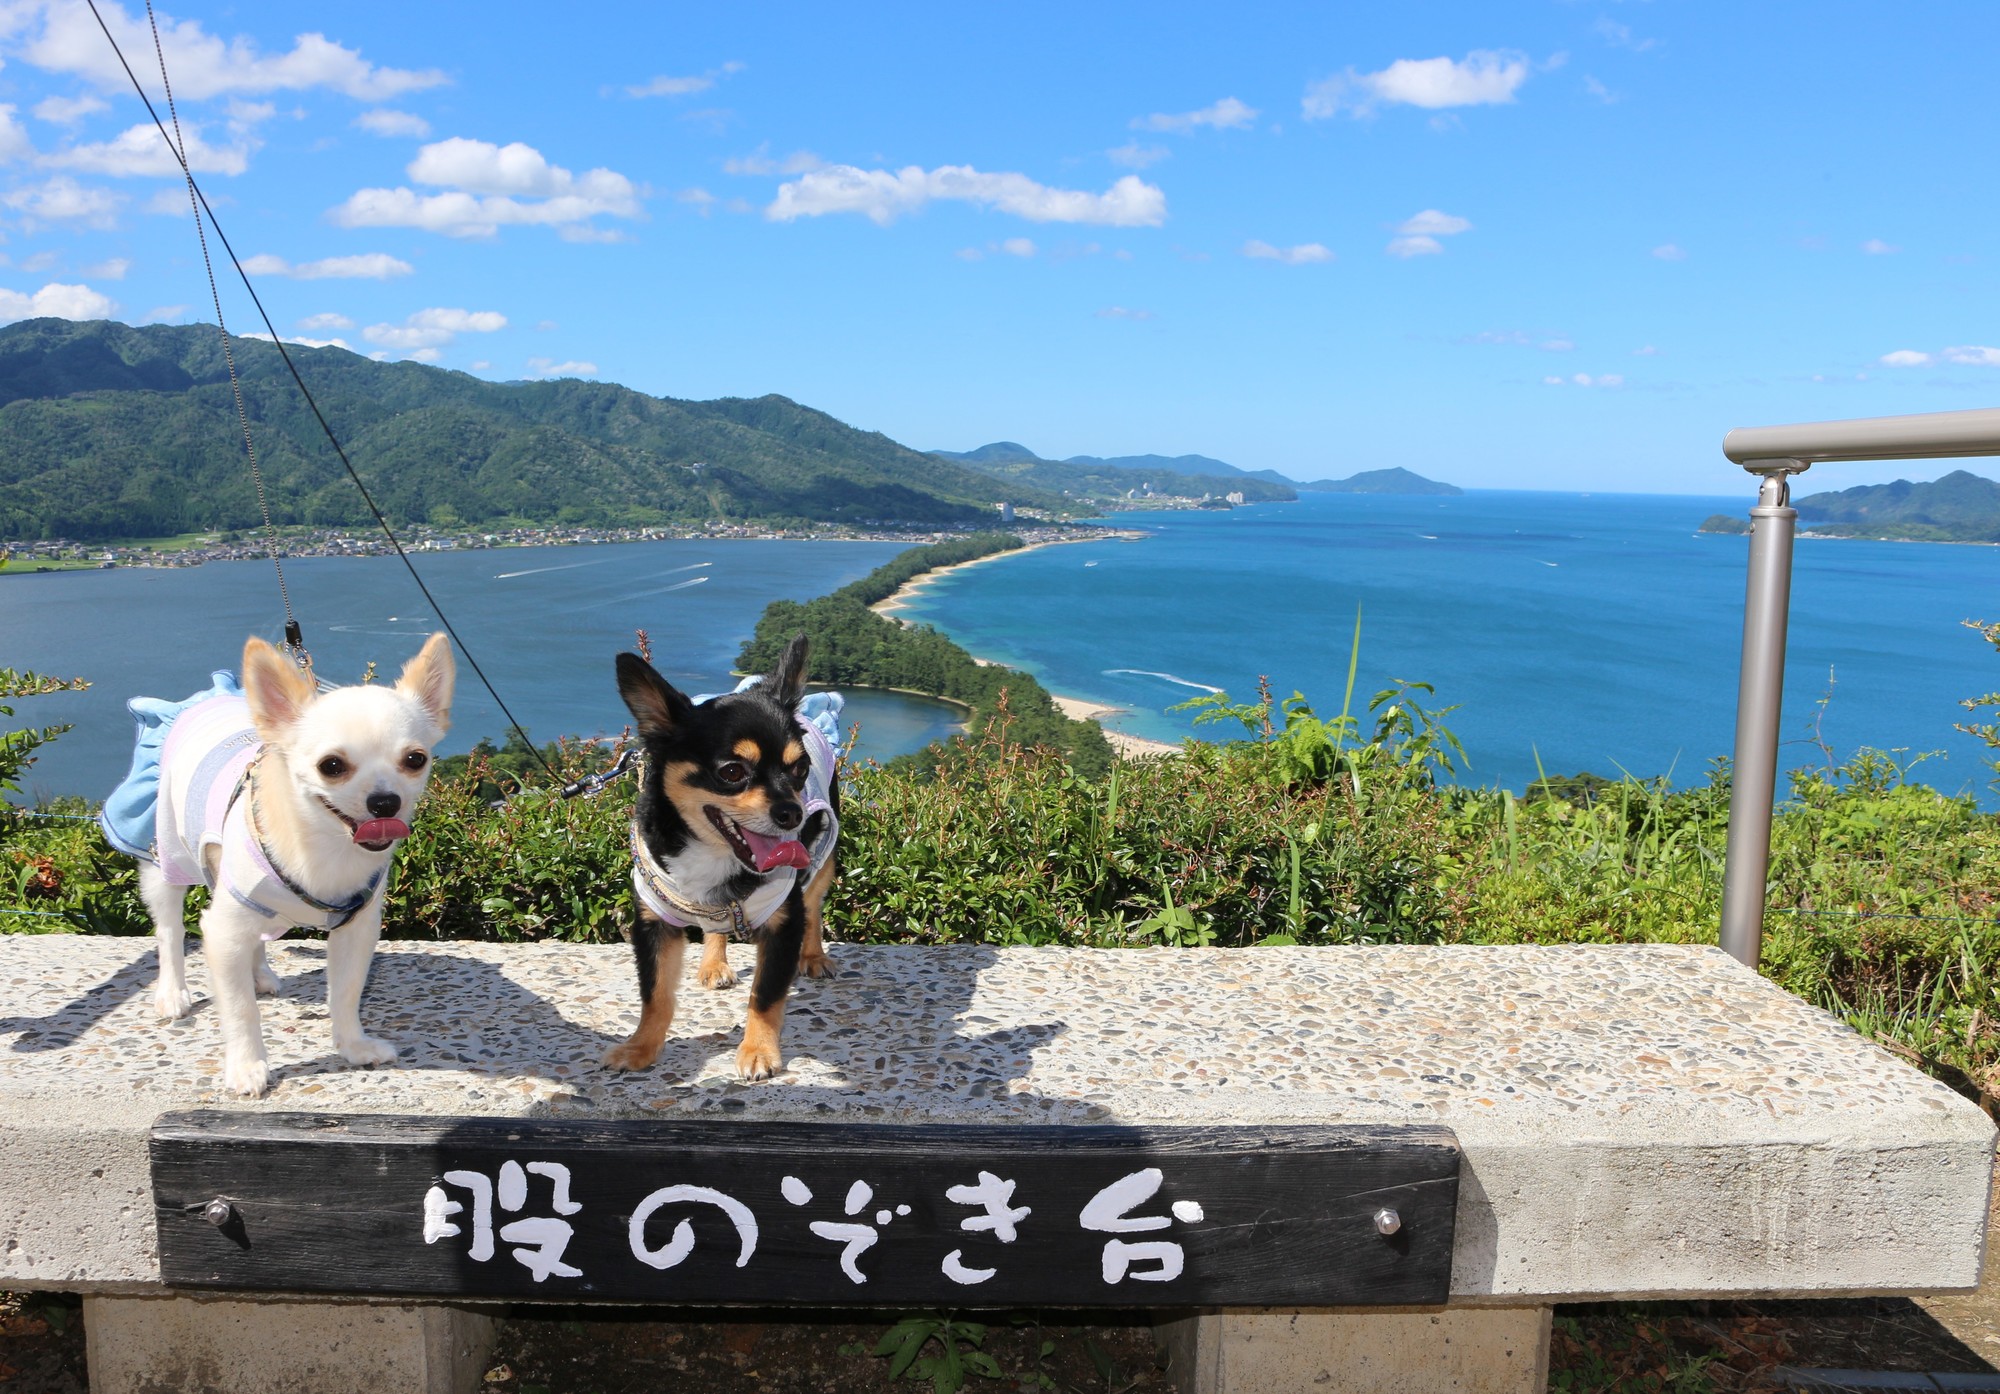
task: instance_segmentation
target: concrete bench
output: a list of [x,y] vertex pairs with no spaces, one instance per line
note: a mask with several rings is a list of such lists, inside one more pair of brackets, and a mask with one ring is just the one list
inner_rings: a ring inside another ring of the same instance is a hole
[[1181,1389],[1542,1390],[1552,1303],[1619,1298],[1836,1295],[1964,1290],[1977,1286],[1995,1128],[1977,1108],[1714,950],[1673,946],[1284,948],[1219,951],[838,947],[839,978],[799,984],[786,1020],[786,1074],[762,1086],[732,1076],[743,992],[683,987],[680,1018],[654,1071],[614,1075],[595,1063],[635,1018],[629,953],[621,947],[386,944],[376,960],[362,1019],[404,1049],[399,1070],[350,1072],[331,1054],[324,1018],[323,945],[273,944],[284,993],[263,1006],[277,1088],[253,1105],[217,1091],[218,1038],[211,1010],[169,1026],[150,1016],[153,950],[142,940],[6,936],[0,947],[0,1288],[82,1291],[95,1394],[218,1387],[218,1374],[257,1361],[262,1389],[464,1390],[477,1382],[490,1323],[465,1304],[288,1300],[276,1293],[179,1296],[161,1282],[147,1144],[159,1115],[181,1109],[463,1118],[813,1123],[834,1139],[845,1124],[1123,1124],[1162,1129],[1333,1123],[1448,1126],[1462,1150],[1447,1304],[1419,1309],[1159,1311]]

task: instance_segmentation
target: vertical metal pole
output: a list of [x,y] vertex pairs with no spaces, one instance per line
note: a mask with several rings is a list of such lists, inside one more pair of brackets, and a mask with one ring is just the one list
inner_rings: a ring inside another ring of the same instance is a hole
[[1757,505],[1749,512],[1752,520],[1720,939],[1722,949],[1753,969],[1759,962],[1770,852],[1794,532],[1797,514],[1789,505],[1788,475],[1804,469],[1807,463],[1790,459],[1749,461],[1744,467],[1762,476]]

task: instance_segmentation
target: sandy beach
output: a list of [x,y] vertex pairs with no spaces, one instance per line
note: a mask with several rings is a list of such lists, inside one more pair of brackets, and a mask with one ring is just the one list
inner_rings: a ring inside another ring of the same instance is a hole
[[[1181,746],[1127,734],[1104,724],[1103,728],[1106,739],[1120,755],[1129,758],[1180,755]],[[1097,720],[1102,724],[1107,717],[1125,713],[1128,709],[1094,703],[1076,698],[1054,695],[1053,699],[1060,710],[1073,720]]]

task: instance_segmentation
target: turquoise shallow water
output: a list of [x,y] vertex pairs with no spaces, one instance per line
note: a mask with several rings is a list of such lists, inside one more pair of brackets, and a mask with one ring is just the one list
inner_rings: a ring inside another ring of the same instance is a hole
[[[620,731],[628,719],[612,678],[614,654],[634,646],[634,629],[648,629],[657,667],[688,693],[724,691],[736,683],[728,670],[766,604],[775,598],[809,599],[851,582],[905,549],[899,542],[689,541],[427,553],[416,556],[421,574],[508,704],[536,738]],[[76,723],[27,774],[29,793],[104,796],[126,771],[133,729],[122,704],[132,694],[178,697],[207,686],[210,669],[237,667],[246,634],[280,638],[283,614],[269,563],[229,562],[178,570],[132,569],[0,577],[0,665],[92,679],[91,691],[17,701],[18,721]],[[291,593],[319,672],[332,681],[355,682],[371,659],[391,678],[439,624],[400,563],[392,558],[302,558],[285,564]],[[860,752],[882,758],[920,747],[957,726],[961,713],[946,704],[888,693],[850,692],[846,717],[861,727]],[[461,660],[454,728],[441,749],[463,751],[482,734],[504,739],[504,719]]]
[[[1194,729],[1166,707],[1214,687],[1245,699],[1265,673],[1282,696],[1300,688],[1327,715],[1339,710],[1357,604],[1364,626],[1355,708],[1397,677],[1432,682],[1472,760],[1467,782],[1523,788],[1540,762],[1551,772],[1667,774],[1687,783],[1732,748],[1747,539],[1694,534],[1709,513],[1746,514],[1751,499],[1479,491],[1449,498],[1320,495],[1226,512],[1135,513],[1114,520],[1149,532],[1147,540],[1048,547],[945,576],[920,593],[906,616],[936,624],[977,654],[1030,669],[1053,691],[1127,708],[1110,723],[1137,735],[1176,741]],[[1976,742],[1952,730],[1961,698],[2000,688],[2000,658],[1959,620],[2000,617],[2000,547],[1803,540],[1797,549],[1783,729],[1788,766],[1818,761],[1807,724],[1833,676],[1823,735],[1842,754],[1862,745],[1950,753],[1923,771],[1939,787],[1984,789]]]

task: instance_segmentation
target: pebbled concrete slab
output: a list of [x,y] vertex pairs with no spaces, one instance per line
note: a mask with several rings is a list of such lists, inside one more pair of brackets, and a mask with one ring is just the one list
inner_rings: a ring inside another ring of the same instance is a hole
[[1465,1148],[1453,1299],[1513,1306],[1614,1297],[1954,1290],[1977,1285],[1994,1125],[1969,1103],[1714,950],[1680,946],[1283,948],[1215,951],[838,946],[839,978],[799,984],[786,1020],[787,1071],[768,1085],[742,1086],[732,1075],[745,992],[682,985],[681,1014],[657,1068],[613,1075],[595,1062],[636,1019],[630,952],[618,946],[385,944],[362,1009],[365,1026],[402,1044],[401,1069],[349,1072],[331,1051],[324,1011],[324,945],[306,940],[272,946],[285,991],[263,1007],[278,1088],[255,1104],[218,1091],[219,1038],[207,1000],[179,1024],[151,1017],[152,948],[146,941],[58,936],[0,936],[0,1152],[13,1164],[0,1199],[0,1283],[19,1288],[142,1292],[157,1281],[144,1136],[159,1112],[193,1106],[457,1115],[991,1122],[1443,1122]]

